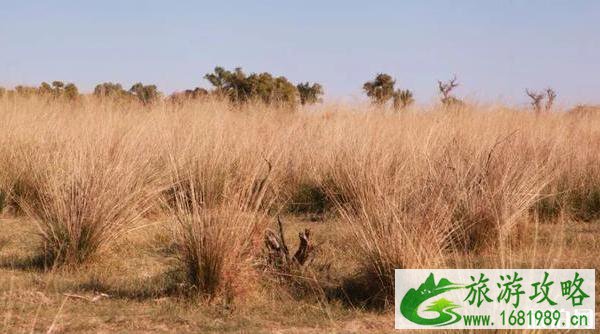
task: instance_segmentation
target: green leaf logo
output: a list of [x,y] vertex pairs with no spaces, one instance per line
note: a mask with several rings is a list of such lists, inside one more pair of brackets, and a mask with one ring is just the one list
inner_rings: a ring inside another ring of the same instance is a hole
[[463,288],[463,286],[450,282],[447,278],[442,278],[436,285],[433,273],[430,274],[423,284],[422,283],[416,291],[413,287],[406,293],[401,302],[400,309],[402,315],[412,322],[420,325],[433,326],[444,326],[456,323],[461,320],[461,315],[453,311],[460,306],[444,298],[440,298],[429,305],[424,311],[438,313],[436,318],[423,317],[419,315],[418,310],[420,306],[429,300],[448,291]]

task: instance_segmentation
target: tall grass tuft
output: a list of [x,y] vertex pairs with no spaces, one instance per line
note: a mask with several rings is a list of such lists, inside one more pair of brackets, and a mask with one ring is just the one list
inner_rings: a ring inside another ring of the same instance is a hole
[[30,156],[27,178],[35,191],[24,191],[18,194],[18,204],[38,225],[38,234],[41,239],[41,259],[45,267],[68,266],[77,266],[93,260],[108,249],[111,244],[142,221],[142,216],[153,205],[159,189],[159,172],[155,170],[149,155],[144,154],[136,145],[136,139],[117,132],[110,131],[106,133],[91,133],[92,137],[84,138],[75,143],[65,143],[54,152],[43,152]]
[[169,192],[169,201],[175,245],[174,257],[180,270],[184,272],[185,282],[193,296],[210,301],[222,297],[227,303],[243,295],[253,284],[253,264],[262,242],[262,236],[268,223],[266,215],[271,207],[273,198],[265,195],[274,190],[271,184],[273,166],[268,159],[247,159],[248,155],[242,153],[238,155],[222,146],[224,142],[214,143],[216,148],[200,154],[196,151],[179,151],[180,157],[171,159],[172,186]]

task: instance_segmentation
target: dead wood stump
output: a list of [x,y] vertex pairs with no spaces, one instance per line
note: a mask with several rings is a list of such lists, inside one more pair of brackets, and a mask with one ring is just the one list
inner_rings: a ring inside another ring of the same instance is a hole
[[277,218],[278,226],[278,233],[270,229],[265,230],[265,244],[267,252],[267,258],[268,264],[273,266],[279,269],[288,271],[294,267],[300,267],[304,265],[310,257],[314,249],[311,243],[310,236],[310,229],[299,232],[300,243],[296,251],[293,256],[290,256],[290,252],[285,240],[283,225],[279,217]]

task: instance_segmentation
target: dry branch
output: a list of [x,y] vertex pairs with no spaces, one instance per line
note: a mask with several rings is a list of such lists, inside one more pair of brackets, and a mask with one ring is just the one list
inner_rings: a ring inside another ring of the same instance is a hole
[[269,265],[288,271],[293,266],[303,266],[311,255],[314,248],[311,244],[310,239],[310,229],[306,229],[298,234],[300,242],[298,248],[294,254],[294,256],[290,258],[290,252],[285,240],[283,225],[280,217],[277,217],[278,227],[278,233],[270,229],[265,230],[265,244],[268,257],[268,261]]

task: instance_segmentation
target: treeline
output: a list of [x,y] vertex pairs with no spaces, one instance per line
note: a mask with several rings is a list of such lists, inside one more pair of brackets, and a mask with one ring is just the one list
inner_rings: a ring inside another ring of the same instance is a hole
[[[92,95],[98,98],[128,101],[137,101],[145,105],[152,104],[163,100],[169,103],[181,103],[191,100],[204,99],[209,97],[224,98],[237,105],[252,102],[258,102],[283,107],[292,107],[320,102],[324,91],[322,85],[315,83],[303,82],[295,85],[283,76],[274,76],[268,72],[247,74],[240,68],[235,68],[232,72],[221,67],[216,67],[212,73],[207,73],[204,77],[213,87],[209,90],[199,87],[179,92],[166,96],[158,90],[157,85],[145,85],[141,83],[136,83],[127,90],[119,83],[106,82],[96,85]],[[27,98],[35,96],[54,99],[77,100],[82,97],[77,87],[72,83],[64,83],[60,81],[55,81],[50,84],[43,82],[39,87],[25,86],[17,86],[10,91],[0,87],[0,97],[6,96],[18,96]]]
[[10,90],[0,87],[0,98],[6,96],[14,96],[14,95],[27,98],[34,96],[44,97],[57,99],[62,98],[72,100],[79,98],[80,94],[77,87],[72,83],[68,83],[66,84],[61,81],[53,81],[52,83],[42,82],[39,87],[35,87],[18,85],[14,89]]
[[[161,101],[174,104],[182,104],[188,101],[212,98],[225,99],[236,105],[240,105],[250,102],[259,102],[269,105],[294,108],[298,105],[314,104],[322,101],[324,90],[322,85],[318,83],[301,82],[295,85],[283,76],[274,76],[267,72],[247,74],[239,67],[231,71],[220,67],[215,67],[214,71],[203,76],[212,86],[211,90],[199,87],[174,93],[165,97],[158,89],[156,85],[145,85],[141,83],[134,84],[127,90],[117,83],[107,82],[96,85],[92,95],[98,98],[125,101],[136,101],[146,106]],[[395,87],[396,81],[390,74],[378,73],[374,79],[364,83],[362,87],[364,92],[374,105],[381,107],[391,106],[394,110],[403,110],[413,104],[415,100],[412,91]],[[55,81],[50,84],[43,82],[39,87],[17,86],[11,91],[0,87],[0,97],[7,95],[17,95],[23,97],[39,96],[53,99],[78,100],[82,96],[74,84]],[[454,89],[459,85],[455,76],[447,82],[438,81],[438,90],[441,104],[447,108],[462,108],[465,104],[462,100],[453,95]],[[537,113],[551,110],[557,94],[550,87],[541,93],[533,92],[526,90],[526,94],[531,98],[532,109]],[[545,97],[546,103],[542,105]]]

